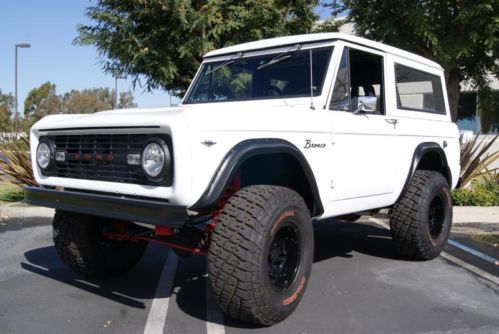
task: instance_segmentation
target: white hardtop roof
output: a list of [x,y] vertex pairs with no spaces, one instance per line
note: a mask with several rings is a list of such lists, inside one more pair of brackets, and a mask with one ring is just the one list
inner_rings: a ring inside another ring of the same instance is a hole
[[227,47],[208,52],[204,57],[213,57],[245,51],[275,48],[282,46],[300,43],[308,43],[332,40],[342,40],[372,48],[405,58],[413,60],[420,63],[440,69],[443,69],[438,63],[410,52],[381,43],[349,34],[339,33],[316,33],[312,34],[308,34],[280,37],[250,42]]

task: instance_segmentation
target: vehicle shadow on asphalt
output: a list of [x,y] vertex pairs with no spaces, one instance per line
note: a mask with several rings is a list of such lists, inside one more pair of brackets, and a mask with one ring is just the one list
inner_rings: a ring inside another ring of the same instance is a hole
[[[21,263],[22,268],[33,273],[37,274],[133,308],[146,309],[146,305],[143,300],[173,296],[178,308],[186,315],[204,321],[208,319],[207,312],[206,289],[207,283],[205,258],[197,256],[179,260],[172,291],[168,296],[159,296],[155,295],[156,288],[168,251],[158,245],[150,245],[144,256],[135,269],[126,275],[118,278],[93,280],[84,278],[73,272],[61,262],[57,254],[54,245],[31,250],[25,253],[26,262]],[[315,242],[315,250],[314,263],[328,260],[336,257],[347,258],[353,258],[358,253],[380,258],[404,261],[406,260],[398,256],[393,246],[389,231],[369,223],[350,223],[332,220],[314,222]],[[225,317],[219,317],[219,320],[210,318],[210,321],[217,322],[229,327],[240,328],[260,328],[257,326]]]
[[72,271],[62,262],[57,254],[54,246],[48,246],[28,251],[24,255],[27,261],[20,264],[23,269],[68,285],[111,300],[133,308],[146,309],[145,303],[139,299],[151,299],[155,297],[155,292],[157,284],[167,254],[162,247],[149,247],[142,261],[140,261],[136,268],[124,276],[108,279],[88,279]]
[[392,242],[390,231],[380,227],[372,223],[346,222],[330,219],[314,222],[315,244],[314,263],[320,262],[326,260],[336,257],[350,258],[354,256],[352,253],[359,253],[379,258],[403,261],[408,261],[407,259],[399,255],[395,249]]

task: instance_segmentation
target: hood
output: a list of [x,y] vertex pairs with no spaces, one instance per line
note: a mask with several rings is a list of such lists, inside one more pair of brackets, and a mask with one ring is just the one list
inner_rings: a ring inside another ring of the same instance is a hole
[[88,128],[111,127],[118,127],[157,126],[166,125],[183,112],[184,108],[180,107],[166,107],[162,108],[142,108],[124,109],[104,111],[91,114],[73,114],[49,115],[43,118],[34,125],[32,131],[38,131],[60,129],[71,129],[76,128],[81,129]]

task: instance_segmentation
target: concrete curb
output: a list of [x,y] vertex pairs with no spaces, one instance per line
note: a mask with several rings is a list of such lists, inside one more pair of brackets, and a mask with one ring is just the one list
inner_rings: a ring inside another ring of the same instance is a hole
[[22,219],[29,218],[49,218],[53,217],[54,213],[54,209],[42,207],[29,206],[25,207],[6,205],[0,207],[0,221],[11,218],[18,218]]
[[465,206],[461,207],[456,205],[453,209],[453,223],[476,223],[495,224],[499,224],[499,206],[487,207],[470,207]]

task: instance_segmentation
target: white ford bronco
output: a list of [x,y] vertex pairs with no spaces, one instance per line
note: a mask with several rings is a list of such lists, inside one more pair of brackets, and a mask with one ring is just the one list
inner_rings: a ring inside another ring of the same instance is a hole
[[399,49],[350,35],[327,33],[276,38],[227,47],[207,53],[179,107],[118,110],[90,114],[46,116],[31,128],[31,147],[34,175],[39,186],[25,188],[26,202],[56,209],[53,225],[55,247],[62,260],[72,269],[88,277],[107,277],[127,273],[140,259],[149,241],[164,244],[180,255],[207,255],[209,280],[220,306],[228,316],[268,326],[280,321],[291,314],[303,296],[310,277],[314,251],[314,233],[312,221],[390,207],[390,224],[394,247],[403,255],[411,259],[428,260],[438,256],[448,237],[452,220],[452,201],[449,191],[457,185],[459,174],[459,136],[457,126],[451,122],[442,67],[432,61]]

